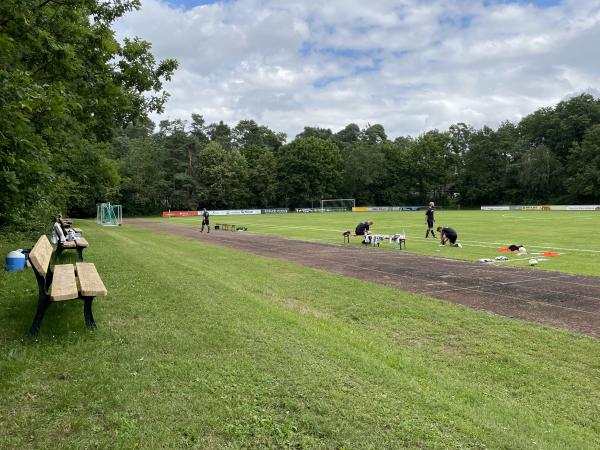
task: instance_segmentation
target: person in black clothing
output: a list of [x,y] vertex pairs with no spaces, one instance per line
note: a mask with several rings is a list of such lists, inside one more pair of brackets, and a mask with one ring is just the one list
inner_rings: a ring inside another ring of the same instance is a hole
[[365,239],[363,240],[363,244],[367,244],[370,243],[369,231],[370,227],[373,223],[372,219],[358,224],[355,230],[355,234],[358,236],[360,235],[365,236]]
[[429,207],[425,213],[426,217],[426,221],[428,228],[425,237],[426,239],[429,235],[430,232],[432,236],[435,240],[436,237],[433,229],[433,225],[435,221],[434,218],[434,202],[430,202]]
[[445,245],[448,240],[450,242],[450,246],[462,248],[461,244],[456,242],[457,240],[457,232],[453,228],[447,227],[437,227],[437,231],[440,232],[441,240],[441,245]]
[[205,225],[207,226],[207,232],[210,233],[209,217],[209,213],[205,207],[202,213],[202,223],[201,230],[199,231],[203,232]]
[[358,224],[355,230],[355,234],[358,235],[368,235],[369,233],[369,229],[373,222],[372,220],[367,220],[369,221],[362,222]]

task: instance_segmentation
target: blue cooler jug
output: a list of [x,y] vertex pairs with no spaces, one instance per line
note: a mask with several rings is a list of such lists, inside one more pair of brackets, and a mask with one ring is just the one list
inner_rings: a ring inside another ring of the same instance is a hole
[[20,251],[11,251],[6,258],[6,270],[10,272],[18,271],[24,269],[26,260],[25,255]]

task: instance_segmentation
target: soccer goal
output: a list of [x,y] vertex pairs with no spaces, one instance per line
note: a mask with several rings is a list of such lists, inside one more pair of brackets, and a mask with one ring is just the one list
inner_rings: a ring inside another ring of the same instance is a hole
[[101,225],[108,226],[117,226],[122,225],[122,205],[112,205],[108,203],[97,204],[97,218],[96,222]]
[[351,211],[354,206],[355,208],[355,199],[321,199],[321,212]]

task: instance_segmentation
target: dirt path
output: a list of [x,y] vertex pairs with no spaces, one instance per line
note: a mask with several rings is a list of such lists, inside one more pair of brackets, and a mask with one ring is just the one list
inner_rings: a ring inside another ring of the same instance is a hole
[[[186,237],[208,243],[222,245],[250,253],[285,260],[311,267],[453,302],[505,316],[538,322],[558,328],[563,328],[600,338],[600,278],[577,276],[545,271],[492,266],[463,261],[423,256],[402,252],[381,251],[357,246],[317,243],[239,232],[214,231],[210,234],[200,233],[198,229],[149,220],[136,219],[128,220],[128,224]],[[362,263],[366,257],[369,262],[367,267]]]

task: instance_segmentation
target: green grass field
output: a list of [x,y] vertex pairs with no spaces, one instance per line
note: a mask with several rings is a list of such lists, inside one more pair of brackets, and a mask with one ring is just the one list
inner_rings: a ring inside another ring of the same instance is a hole
[[[375,233],[390,234],[404,231],[408,237],[408,251],[422,254],[475,261],[481,258],[493,258],[500,255],[507,255],[511,260],[502,264],[517,267],[525,267],[529,258],[538,256],[519,257],[511,254],[499,253],[497,249],[513,244],[524,244],[530,253],[552,251],[562,255],[542,262],[536,267],[542,269],[596,276],[600,276],[600,241],[595,236],[595,231],[600,229],[600,212],[552,211],[505,211],[440,211],[436,212],[436,225],[447,225],[456,229],[463,249],[440,247],[437,240],[424,238],[426,229],[424,212],[325,213],[246,216],[211,217],[212,224],[223,222],[247,226],[250,232],[280,236],[297,239],[342,243],[341,232],[346,229],[353,230],[358,222],[369,219],[375,221],[372,229]],[[183,217],[179,218],[159,219],[186,226],[199,226],[199,217]],[[354,243],[359,245],[360,240],[354,237]],[[384,245],[389,249],[397,247]]]
[[[595,449],[600,447],[600,341],[502,317],[360,281],[134,227],[106,228],[79,221],[90,244],[85,258],[96,264],[110,294],[96,301],[94,313],[99,327],[94,333],[84,330],[81,302],[52,304],[37,341],[24,336],[34,313],[37,295],[33,272],[0,273],[0,448],[373,448],[428,448]],[[251,218],[246,224],[253,229],[260,219],[281,223],[330,228],[331,240],[336,241],[337,219],[350,227],[359,215]],[[0,241],[0,252],[33,242],[12,242]],[[434,244],[415,240],[415,250]],[[385,216],[373,215],[376,224],[383,225]],[[306,230],[298,228],[294,237],[305,237]],[[394,231],[391,215],[387,230]],[[307,238],[319,238],[318,230]],[[455,223],[462,234],[463,223]],[[64,261],[74,260],[67,252]]]

